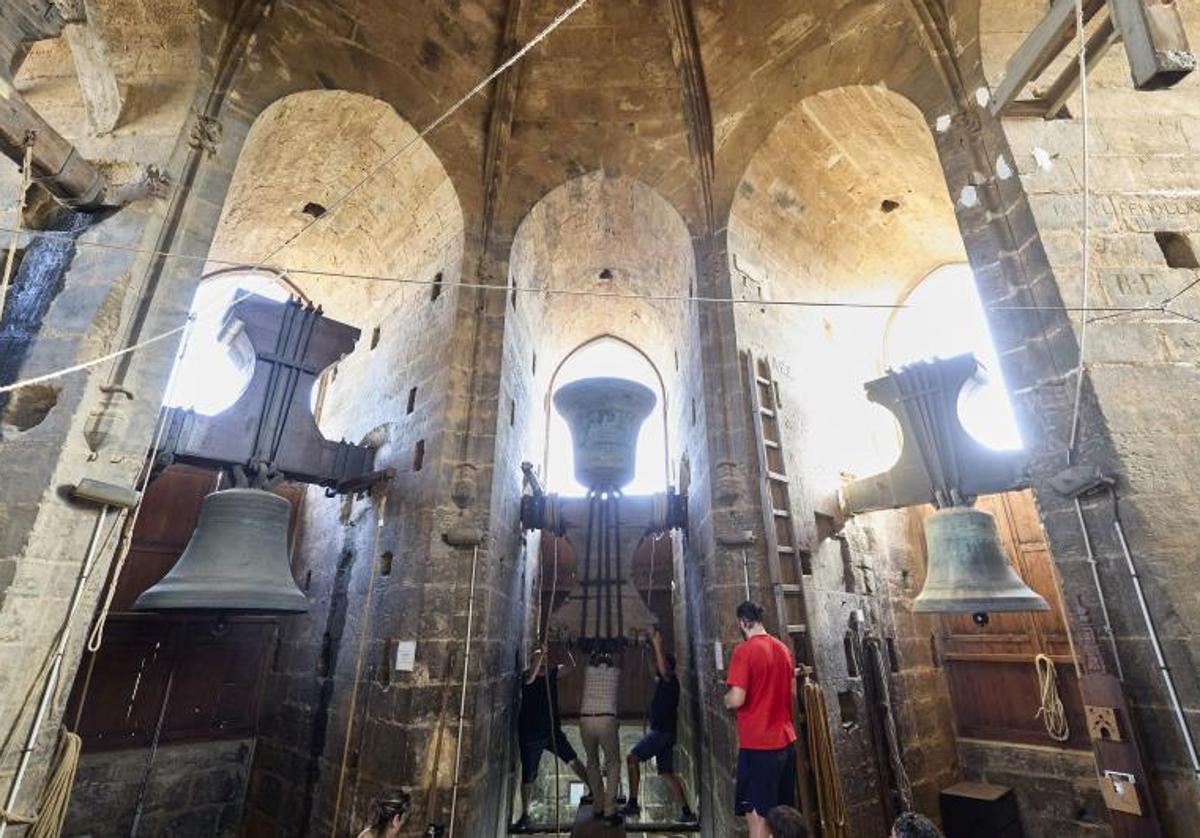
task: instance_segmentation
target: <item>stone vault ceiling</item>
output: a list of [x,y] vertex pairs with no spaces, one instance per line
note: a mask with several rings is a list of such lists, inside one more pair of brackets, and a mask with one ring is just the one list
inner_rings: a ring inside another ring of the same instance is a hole
[[[640,179],[676,206],[695,234],[721,228],[748,161],[774,127],[808,95],[847,84],[884,84],[928,110],[948,97],[931,59],[935,40],[921,34],[928,25],[917,11],[931,0],[591,0],[501,81],[471,101],[428,139],[447,170],[463,204],[469,234],[488,225],[499,252],[504,252],[521,220],[537,200],[568,179],[593,170]],[[252,55],[230,98],[231,104],[255,114],[286,94],[313,88],[345,89],[380,98],[417,129],[429,123],[569,4],[563,0],[278,0],[260,27]],[[226,0],[202,0],[211,15],[228,14]],[[973,27],[973,5],[965,2],[961,26]]]

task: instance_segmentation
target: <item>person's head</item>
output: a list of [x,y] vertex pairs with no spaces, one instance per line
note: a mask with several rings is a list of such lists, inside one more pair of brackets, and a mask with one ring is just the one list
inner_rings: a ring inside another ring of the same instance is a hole
[[767,814],[767,823],[773,838],[804,838],[807,834],[803,817],[801,813],[792,807],[784,805],[780,805],[772,808]]
[[930,819],[916,812],[904,812],[895,819],[892,829],[891,838],[943,838],[942,833]]
[[665,653],[664,658],[669,671],[672,675],[676,672],[677,664],[676,656],[672,653]]
[[397,791],[383,796],[373,803],[371,809],[371,818],[369,826],[376,836],[387,836],[398,835],[406,820],[411,806],[411,797],[407,792]]
[[591,653],[589,660],[589,665],[595,667],[601,666],[608,667],[613,667],[613,657],[610,651],[604,650],[596,650]]
[[764,614],[762,607],[751,601],[748,600],[743,602],[737,607],[736,614],[739,627],[743,634],[746,635],[756,628],[760,628],[762,625]]

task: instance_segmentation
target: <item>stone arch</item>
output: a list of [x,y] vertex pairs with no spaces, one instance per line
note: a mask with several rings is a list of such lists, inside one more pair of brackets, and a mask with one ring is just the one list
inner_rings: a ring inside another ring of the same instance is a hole
[[[257,116],[237,163],[209,254],[212,264],[262,263],[282,273],[330,316],[358,327],[367,337],[379,328],[381,341],[377,350],[368,337],[340,365],[338,382],[330,385],[322,417],[328,432],[358,439],[392,416],[404,416],[412,372],[448,352],[443,342],[419,341],[419,335],[450,328],[462,267],[465,229],[457,193],[439,159],[390,105],[365,95],[343,91],[307,91],[280,98]],[[377,376],[384,382],[396,379],[394,388],[381,386],[370,411],[353,407],[358,393],[345,383]],[[394,149],[412,143],[408,151],[386,163]],[[281,253],[270,254],[303,230]],[[432,397],[437,388],[423,388]]]
[[[614,344],[621,353],[642,361],[652,375],[648,376],[625,369],[613,370],[611,374],[632,378],[654,389],[657,400],[654,412],[644,426],[640,435],[638,456],[639,466],[647,455],[654,454],[643,449],[647,444],[661,446],[663,484],[654,488],[659,491],[666,483],[666,478],[670,471],[670,434],[666,385],[662,373],[647,354],[636,343],[610,334],[600,334],[586,340],[565,354],[555,366],[547,386],[546,415],[546,441],[544,449],[543,470],[553,490],[561,491],[555,484],[553,473],[554,462],[555,420],[552,397],[557,388],[567,382],[559,377],[573,360],[608,343]],[[638,489],[630,489],[630,493],[638,493]],[[566,428],[559,428],[560,433]]]
[[[681,443],[690,433],[692,401],[701,402],[696,369],[700,359],[690,355],[698,344],[698,316],[695,304],[689,301],[696,282],[695,256],[688,227],[673,205],[641,181],[595,172],[570,180],[548,193],[533,207],[517,229],[509,260],[510,295],[505,328],[506,390],[517,403],[544,404],[555,363],[585,343],[604,334],[635,346],[663,376],[671,462],[678,463]],[[524,428],[517,428],[523,449],[532,454],[544,442],[544,411],[524,416]],[[537,354],[548,362],[534,372],[532,363],[516,366],[515,357]]]
[[781,119],[747,166],[729,214],[727,234],[734,297],[771,302],[802,300],[823,305],[845,303],[879,308],[762,306],[738,305],[735,314],[742,343],[758,353],[777,356],[785,389],[797,388],[792,405],[807,404],[803,394],[820,391],[826,398],[806,411],[812,450],[809,467],[819,469],[824,490],[835,491],[845,466],[843,445],[838,440],[853,427],[847,417],[856,415],[878,453],[851,470],[859,472],[886,459],[894,442],[891,420],[864,400],[861,385],[884,371],[883,340],[891,309],[936,266],[967,259],[934,140],[922,112],[905,97],[881,87],[853,86],[831,89],[806,98]]

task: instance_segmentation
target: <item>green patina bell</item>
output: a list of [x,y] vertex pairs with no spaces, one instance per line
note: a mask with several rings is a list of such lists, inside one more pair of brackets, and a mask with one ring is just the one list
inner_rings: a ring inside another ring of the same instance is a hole
[[213,493],[204,498],[198,523],[184,552],[166,576],[139,596],[134,605],[135,610],[202,610],[303,612],[308,608],[307,599],[292,578],[288,552],[288,531],[292,506],[285,498],[262,490],[234,488]]
[[928,561],[927,574],[923,589],[913,602],[912,611],[920,613],[993,613],[1049,610],[1049,606],[1043,598],[1025,584],[1009,562],[1000,540],[995,521],[991,513],[970,507],[949,507],[936,510],[924,522]]

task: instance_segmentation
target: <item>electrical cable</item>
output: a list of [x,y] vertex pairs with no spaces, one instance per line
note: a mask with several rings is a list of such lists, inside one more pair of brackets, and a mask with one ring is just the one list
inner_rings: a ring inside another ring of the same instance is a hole
[[1068,719],[1058,690],[1057,673],[1053,660],[1047,655],[1043,653],[1035,656],[1034,662],[1039,684],[1040,706],[1034,717],[1041,717],[1048,735],[1057,742],[1066,742],[1070,736]]

